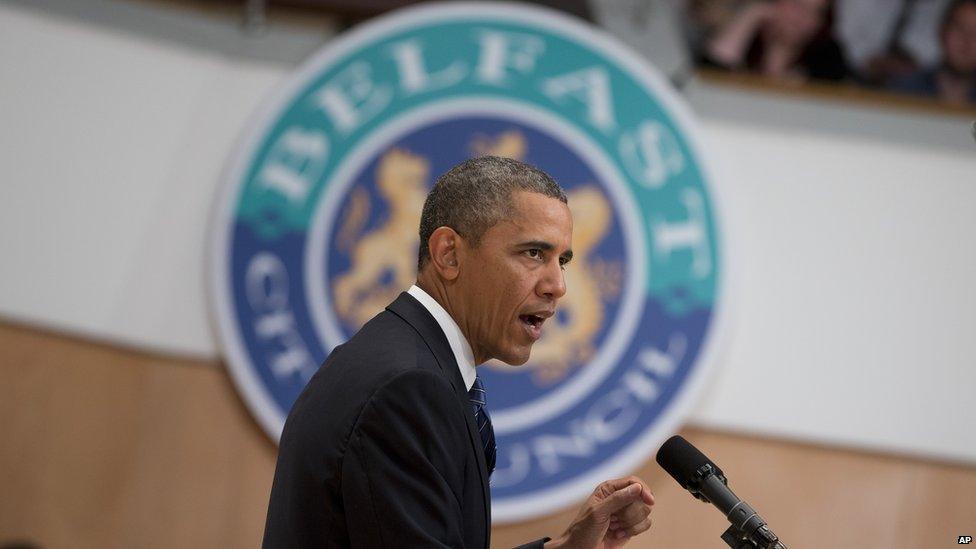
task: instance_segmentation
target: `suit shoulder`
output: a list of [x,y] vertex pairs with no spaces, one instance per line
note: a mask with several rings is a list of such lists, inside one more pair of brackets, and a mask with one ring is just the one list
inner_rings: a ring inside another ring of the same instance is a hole
[[444,376],[432,371],[423,369],[407,369],[391,375],[381,383],[371,395],[369,399],[369,404],[380,404],[391,400],[395,401],[400,400],[409,402],[413,407],[428,407],[438,402],[451,402],[458,401],[454,388]]
[[404,444],[420,444],[426,446],[439,446],[445,455],[456,451],[458,446],[466,448],[467,435],[465,419],[467,414],[467,399],[462,399],[450,383],[443,376],[424,370],[416,369],[401,372],[389,378],[374,391],[363,407],[351,432],[354,439],[397,440]]
[[355,368],[357,376],[378,376],[375,381],[381,383],[383,379],[411,369],[427,369],[436,368],[436,359],[420,335],[406,322],[391,312],[384,311],[369,321],[340,348],[326,359],[323,370],[336,369]]
[[321,429],[320,422],[345,424],[348,429],[363,406],[377,390],[402,373],[416,370],[425,371],[430,375],[443,376],[435,358],[420,336],[405,321],[385,310],[371,320],[347,342],[335,349],[308,383],[293,407],[290,415],[293,422],[311,422],[314,429]]

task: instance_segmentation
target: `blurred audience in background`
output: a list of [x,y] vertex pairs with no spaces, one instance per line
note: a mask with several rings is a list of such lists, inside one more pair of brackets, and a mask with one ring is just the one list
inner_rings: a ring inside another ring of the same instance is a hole
[[910,74],[922,67],[938,62],[940,55],[938,40],[938,26],[949,0],[838,0],[836,4],[836,34],[843,47],[847,59],[855,75],[861,83],[872,86],[883,86],[892,79]]
[[802,82],[810,78],[841,81],[847,74],[846,66],[840,46],[832,37],[832,7],[829,0],[773,0],[768,2],[755,2],[740,6],[728,20],[714,29],[714,33],[703,45],[700,58],[704,64],[732,70],[745,70],[783,81]]
[[756,0],[686,0],[685,12],[686,16],[685,32],[691,49],[695,52],[701,52],[709,39],[734,18],[737,13],[747,5],[753,4]]
[[976,103],[976,0],[955,0],[948,7],[939,27],[938,37],[941,48],[941,58],[936,64],[908,75],[891,79],[889,86],[892,90],[922,95],[934,96],[947,103],[960,105],[970,103]]
[[976,104],[976,0],[684,0],[686,37],[700,66],[757,74],[780,82],[803,83],[811,80],[830,81],[932,97],[949,104]]

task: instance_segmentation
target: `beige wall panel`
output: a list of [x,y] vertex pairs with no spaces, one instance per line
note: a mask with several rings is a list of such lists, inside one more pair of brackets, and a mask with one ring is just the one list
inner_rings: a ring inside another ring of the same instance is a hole
[[[217,363],[167,359],[65,338],[19,327],[0,325],[0,543],[25,538],[50,548],[259,547],[274,464],[275,447],[251,419],[222,368]],[[954,545],[956,536],[976,532],[976,469],[689,429],[684,434],[718,463],[730,477],[733,489],[758,509],[792,547],[910,548]],[[650,483],[657,500],[653,530],[627,547],[720,548],[724,519],[710,506],[694,500],[650,461],[638,473]],[[576,512],[574,507],[545,519],[494,528],[494,547],[506,547],[545,535],[558,535]]]
[[4,327],[0,329],[0,543],[15,538],[32,539],[48,547],[257,547],[273,473],[275,448],[251,420],[222,369],[215,364],[163,359],[65,339],[17,328]]

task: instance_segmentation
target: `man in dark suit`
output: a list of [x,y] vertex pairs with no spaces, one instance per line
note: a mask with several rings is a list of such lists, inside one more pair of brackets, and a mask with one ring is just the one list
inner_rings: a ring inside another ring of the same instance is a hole
[[[283,431],[266,524],[264,547],[489,547],[490,532],[490,495],[488,482],[495,460],[494,436],[485,406],[486,394],[474,367],[493,358],[518,366],[525,363],[546,319],[554,313],[557,300],[566,292],[562,268],[571,258],[572,221],[564,192],[547,174],[520,162],[493,156],[466,161],[440,177],[426,200],[420,226],[419,274],[416,283],[330,355],[293,406]],[[629,477],[599,484],[562,537],[529,543],[534,547],[614,547],[649,528],[652,496],[640,479]]]

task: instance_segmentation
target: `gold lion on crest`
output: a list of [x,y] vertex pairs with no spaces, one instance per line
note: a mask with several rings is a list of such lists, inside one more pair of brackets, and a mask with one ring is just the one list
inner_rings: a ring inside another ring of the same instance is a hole
[[[381,226],[358,239],[352,246],[350,270],[337,278],[334,288],[335,310],[344,321],[358,328],[380,311],[416,280],[416,252],[419,243],[418,228],[426,195],[430,168],[426,159],[399,149],[393,149],[383,154],[376,171],[377,185],[389,208],[389,217]],[[358,216],[348,216],[345,225]],[[343,233],[351,232],[343,228]]]
[[[394,147],[382,156],[375,173],[376,184],[389,210],[389,216],[380,226],[360,236],[362,228],[369,216],[369,194],[361,189],[354,192],[337,238],[340,248],[349,248],[351,268],[336,279],[333,292],[336,313],[348,324],[358,329],[413,283],[416,277],[416,252],[419,242],[417,230],[428,189],[430,165],[425,158]],[[587,363],[595,354],[595,339],[605,319],[604,300],[619,294],[621,274],[619,262],[604,262],[592,256],[610,228],[613,213],[608,199],[596,184],[576,188],[567,194],[574,221],[573,241],[574,261],[568,265],[565,274],[567,287],[572,289],[561,299],[555,316],[547,322],[542,338],[534,346],[528,366],[537,382],[551,383],[566,377],[571,366]],[[509,130],[494,136],[477,135],[470,146],[476,156],[491,155],[523,160],[527,150],[527,141],[521,131]],[[510,373],[516,371],[496,361],[488,364],[497,371]]]

